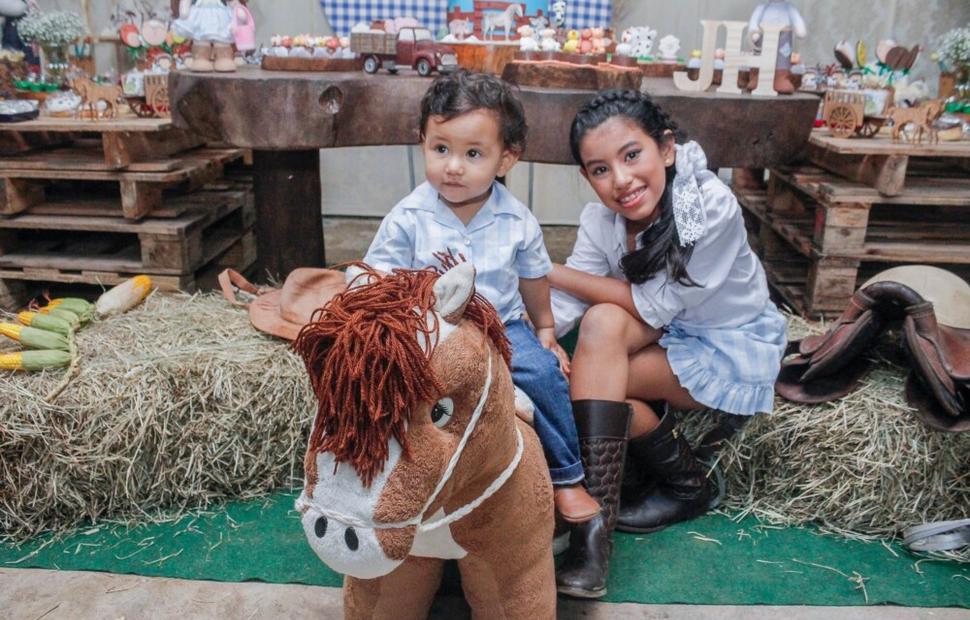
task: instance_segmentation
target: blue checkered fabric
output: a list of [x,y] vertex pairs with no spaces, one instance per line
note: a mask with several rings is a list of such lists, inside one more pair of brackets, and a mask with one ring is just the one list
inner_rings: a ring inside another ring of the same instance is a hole
[[339,36],[347,36],[354,25],[361,22],[368,24],[374,20],[393,19],[399,17],[414,17],[434,35],[445,25],[447,9],[447,0],[321,0],[320,3],[334,33]]
[[611,26],[612,12],[612,0],[568,0],[566,11],[566,28],[573,29],[578,29],[590,27],[598,27],[607,28]]

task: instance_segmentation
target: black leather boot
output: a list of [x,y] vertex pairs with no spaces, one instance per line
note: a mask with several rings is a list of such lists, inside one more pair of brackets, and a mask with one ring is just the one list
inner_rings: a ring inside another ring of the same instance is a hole
[[557,571],[557,588],[560,593],[581,598],[599,598],[605,595],[612,545],[611,537],[616,521],[622,475],[632,410],[627,403],[601,400],[573,400],[573,410],[578,432],[588,491],[600,503],[601,512],[588,522],[574,526],[564,560]]
[[651,532],[659,530],[673,523],[693,518],[706,512],[717,493],[716,483],[708,477],[709,467],[697,459],[689,443],[678,431],[674,414],[663,411],[659,426],[648,434],[632,439],[629,443],[631,462],[635,462],[652,474],[657,481],[656,487],[638,499],[625,504],[620,510],[616,527],[621,531],[636,532]]

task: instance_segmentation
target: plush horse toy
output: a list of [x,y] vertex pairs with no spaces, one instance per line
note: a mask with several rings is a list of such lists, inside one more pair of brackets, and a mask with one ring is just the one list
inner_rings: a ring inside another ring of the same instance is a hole
[[303,359],[319,404],[305,459],[305,487],[296,504],[309,543],[318,556],[335,571],[343,573],[345,618],[426,618],[441,577],[443,559],[457,559],[464,591],[475,617],[540,620],[555,618],[556,594],[552,553],[553,507],[551,482],[538,440],[530,427],[517,418],[509,365],[510,350],[501,321],[490,304],[474,292],[475,268],[464,262],[444,273],[398,270],[384,278],[365,266],[348,289],[331,299],[302,330],[293,346]]

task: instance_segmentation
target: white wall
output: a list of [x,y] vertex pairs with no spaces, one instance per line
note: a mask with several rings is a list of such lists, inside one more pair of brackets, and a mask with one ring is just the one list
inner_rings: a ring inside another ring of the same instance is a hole
[[[872,51],[877,41],[889,37],[906,46],[918,44],[931,51],[934,40],[947,29],[970,23],[970,0],[883,0],[879,3],[854,0],[793,0],[808,24],[809,36],[795,45],[809,64],[834,62],[831,50],[840,39],[864,40]],[[322,154],[323,210],[326,214],[381,216],[413,186],[423,180],[418,148],[396,146],[323,150]],[[758,0],[614,0],[614,25],[618,30],[633,25],[649,25],[663,35],[672,33],[680,38],[684,55],[699,44],[701,18],[747,20]],[[594,197],[574,167],[519,163],[508,177],[513,193],[532,207],[543,223],[575,223],[583,204]],[[318,0],[249,0],[257,25],[257,38],[266,40],[275,33],[298,33],[329,34],[330,30]],[[64,8],[82,11],[82,4],[87,4],[96,31],[103,29],[117,0],[38,0],[42,8]],[[924,77],[935,90],[938,71],[926,52],[914,67],[914,75]],[[384,170],[386,177],[381,184],[357,181],[358,170]],[[110,45],[96,50],[100,69],[111,63],[114,55]],[[169,0],[143,0],[166,7]],[[409,170],[408,150],[413,164]]]

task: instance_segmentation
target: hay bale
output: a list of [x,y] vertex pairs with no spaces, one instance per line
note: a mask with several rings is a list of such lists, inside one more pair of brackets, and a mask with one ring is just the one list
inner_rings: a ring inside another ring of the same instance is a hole
[[231,306],[218,295],[155,295],[130,313],[86,326],[77,336],[81,360],[79,373],[51,405],[42,400],[60,381],[64,372],[0,373],[0,536],[21,539],[46,530],[59,530],[79,525],[86,519],[148,517],[152,512],[202,507],[220,499],[259,495],[301,479],[306,436],[315,406],[302,363],[283,341],[265,336],[251,328],[246,311]]
[[[755,417],[721,453],[720,461],[728,489],[722,508],[740,518],[749,514],[776,525],[816,524],[826,531],[853,538],[893,538],[906,527],[926,522],[966,518],[970,509],[970,433],[951,434],[934,431],[921,424],[905,401],[903,390],[908,369],[895,363],[893,348],[898,339],[885,338],[890,346],[877,352],[877,363],[859,389],[839,401],[806,407],[777,398],[774,415]],[[790,318],[790,333],[793,338],[824,331],[824,326]],[[711,426],[711,416],[687,415],[688,434],[695,437]]]

